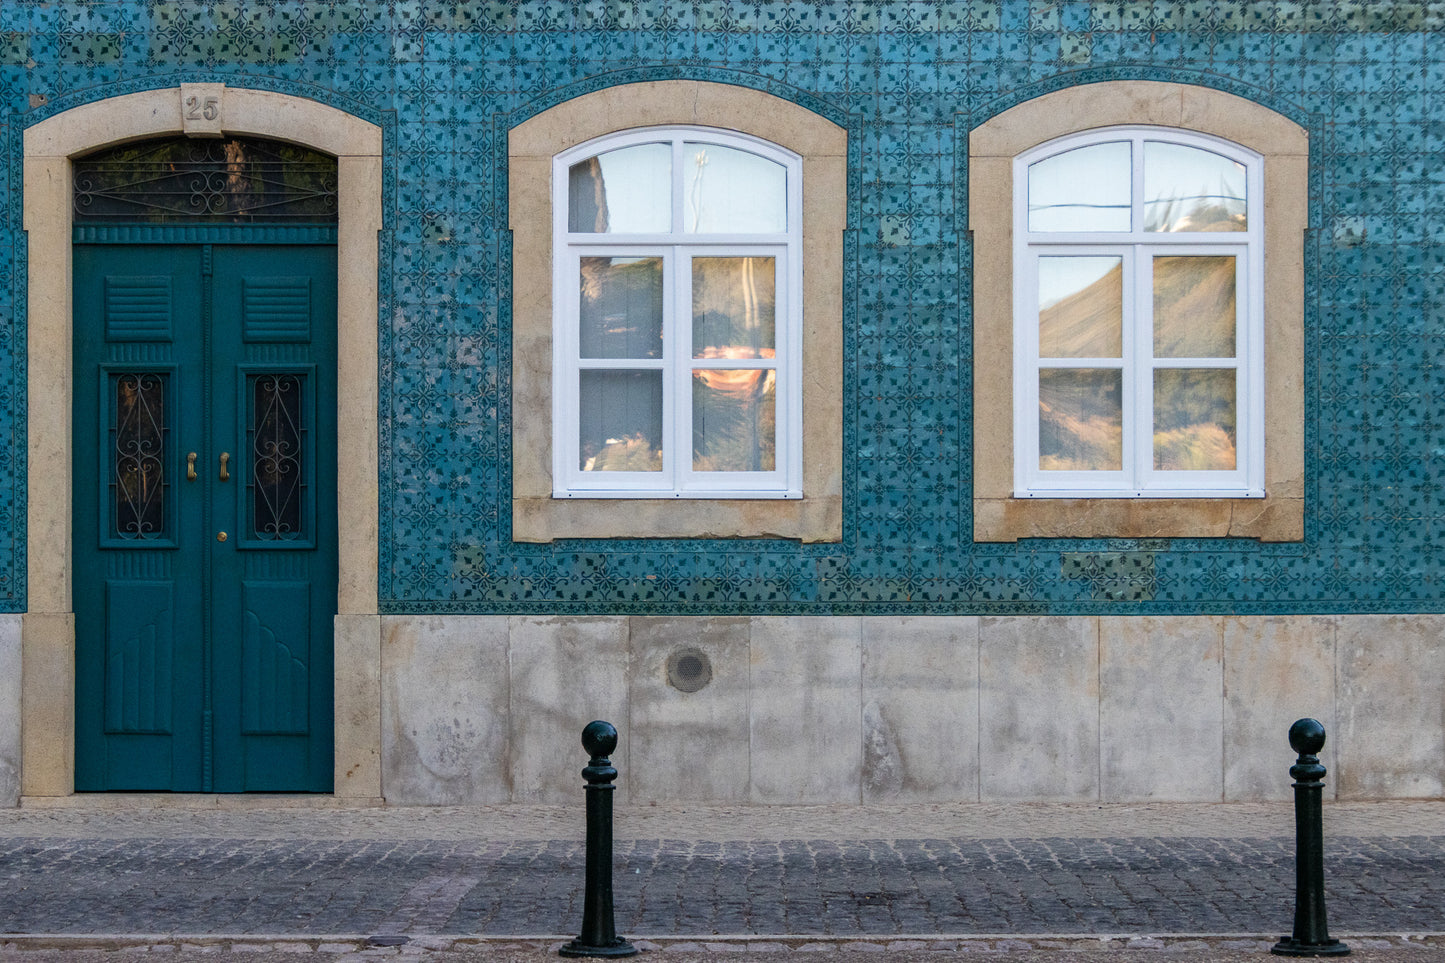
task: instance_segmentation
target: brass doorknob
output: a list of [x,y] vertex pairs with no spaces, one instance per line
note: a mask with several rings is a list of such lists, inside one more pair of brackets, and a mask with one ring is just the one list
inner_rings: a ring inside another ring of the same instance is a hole
[[218,542],[223,542],[227,541],[228,537],[227,533],[223,531],[218,532],[216,537]]

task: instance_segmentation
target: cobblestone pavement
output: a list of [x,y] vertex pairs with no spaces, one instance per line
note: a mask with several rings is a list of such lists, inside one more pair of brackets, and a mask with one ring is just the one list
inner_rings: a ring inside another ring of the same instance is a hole
[[[620,817],[614,876],[617,928],[637,938],[810,937],[899,940],[1019,935],[1276,934],[1289,930],[1293,908],[1293,838],[1288,806],[1056,807],[834,807],[799,810],[669,809]],[[0,813],[0,945],[8,934],[253,936],[318,940],[329,935],[498,936],[541,938],[574,934],[580,924],[583,859],[579,828],[562,836],[559,810],[509,807],[491,810],[21,810]],[[1337,935],[1445,932],[1445,803],[1327,809],[1326,857],[1331,931]]]

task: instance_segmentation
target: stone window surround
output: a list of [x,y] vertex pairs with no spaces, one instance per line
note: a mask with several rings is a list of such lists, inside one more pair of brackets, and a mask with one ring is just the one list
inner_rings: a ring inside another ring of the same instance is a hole
[[[1241,97],[1203,87],[1150,81],[1109,81],[1082,85],[1043,95],[997,114],[969,131],[969,218],[974,260],[974,541],[1000,542],[1032,537],[1244,537],[1283,542],[1303,540],[1303,421],[1303,236],[1307,226],[1308,137],[1304,129],[1278,113]],[[1253,150],[1264,156],[1265,498],[1013,498],[1013,237],[1013,160],[1020,153],[1059,137],[1101,126],[1153,125],[1213,134]]]
[[72,211],[71,158],[119,143],[186,133],[182,97],[198,92],[221,99],[221,113],[203,131],[190,124],[191,133],[261,137],[296,143],[338,157],[338,450],[348,454],[338,461],[339,575],[335,646],[335,795],[358,801],[380,798],[380,620],[378,612],[378,419],[377,338],[378,232],[382,225],[382,129],[320,102],[278,93],[206,84],[139,92],[89,103],[49,117],[24,130],[24,228],[28,234],[27,611],[22,622],[22,795],[33,798],[71,795],[74,785],[75,670],[72,589]]
[[[846,131],[815,113],[773,95],[742,87],[701,81],[662,81],[619,85],[574,98],[531,117],[509,132],[509,226],[513,233],[512,540],[545,543],[559,538],[782,537],[813,543],[842,540],[842,250],[847,198]],[[803,158],[803,498],[795,500],[745,499],[554,499],[551,461],[552,269],[551,173],[553,156],[568,148],[622,129],[668,125],[713,127],[749,134],[791,150]]]

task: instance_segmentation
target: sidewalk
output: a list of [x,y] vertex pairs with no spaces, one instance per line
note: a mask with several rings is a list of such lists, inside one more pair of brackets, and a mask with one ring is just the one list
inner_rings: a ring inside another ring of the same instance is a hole
[[[1150,938],[1208,937],[1219,950],[1246,951],[1289,931],[1293,912],[1293,815],[1290,803],[1198,805],[922,805],[877,807],[617,807],[614,877],[617,928],[630,939],[672,950],[776,943],[780,949],[869,945],[900,952],[1013,943],[1026,948],[1110,936],[1117,946],[1151,947]],[[104,938],[126,944],[230,941],[317,950],[329,940],[357,948],[370,937],[407,937],[411,947],[446,949],[476,937],[540,946],[575,935],[581,920],[583,807],[337,809],[252,801],[244,808],[216,808],[212,799],[104,798],[74,800],[70,807],[0,810],[0,950],[44,945],[51,936]],[[1325,812],[1328,909],[1332,936],[1386,940],[1421,934],[1438,951],[1445,931],[1445,802],[1327,804]]]

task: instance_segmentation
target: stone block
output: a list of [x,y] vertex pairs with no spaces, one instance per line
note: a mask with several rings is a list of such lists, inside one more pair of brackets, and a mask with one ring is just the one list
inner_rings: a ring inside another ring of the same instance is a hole
[[860,690],[861,678],[860,625],[858,619],[833,617],[762,617],[751,619],[750,741],[751,753],[751,801],[766,804],[858,803],[861,798],[862,747]]
[[1326,726],[1327,740],[1322,760],[1331,773],[1326,779],[1326,796],[1334,797],[1338,736],[1335,719],[1335,619],[1325,616],[1229,617],[1223,623],[1224,671],[1224,792],[1227,801],[1285,800],[1294,798],[1288,771],[1296,757],[1288,746],[1288,729],[1298,718],[1313,717]]
[[504,617],[387,617],[382,620],[382,788],[388,803],[442,805],[498,804],[509,801],[508,769],[509,715],[508,682],[508,619]]
[[629,765],[621,777],[635,802],[664,801],[744,802],[748,797],[749,757],[748,697],[750,621],[746,618],[634,618],[630,620],[631,660],[630,718],[627,731]]
[[[584,783],[579,773],[588,761],[580,740],[582,729],[596,718],[610,722],[619,728],[620,742],[612,761],[622,773],[629,771],[628,679],[629,675],[628,618],[620,617],[513,617],[510,621],[511,672],[510,727],[512,797],[515,802],[552,803],[580,803]],[[628,797],[625,781],[616,796],[620,803]]]
[[861,620],[863,727],[862,802],[974,801],[978,794],[978,618],[970,617],[866,617]]
[[75,636],[74,616],[70,614],[44,614],[31,612],[22,617],[22,678],[24,683],[21,700],[22,722],[21,731],[23,767],[21,785],[21,796],[70,796],[74,790],[75,704],[74,640]]
[[338,615],[334,621],[335,689],[334,696],[334,795],[343,798],[377,798],[382,796],[381,643],[381,618],[373,615]]
[[1111,802],[1150,800],[1218,802],[1223,798],[1222,765],[1223,669],[1221,620],[1210,617],[1109,617],[1099,619],[1100,755],[1100,786],[1102,798]]
[[1440,797],[1445,794],[1445,639],[1445,617],[1430,615],[1340,616],[1337,621],[1338,732],[1327,731],[1327,738],[1335,740],[1337,765],[1334,777],[1340,799]]
[[980,797],[982,801],[1093,801],[1099,798],[1098,753],[1098,628],[1096,619],[1079,617],[1011,617],[980,620]]
[[0,615],[0,807],[12,807],[18,805],[20,793],[21,751],[21,659],[22,615]]

